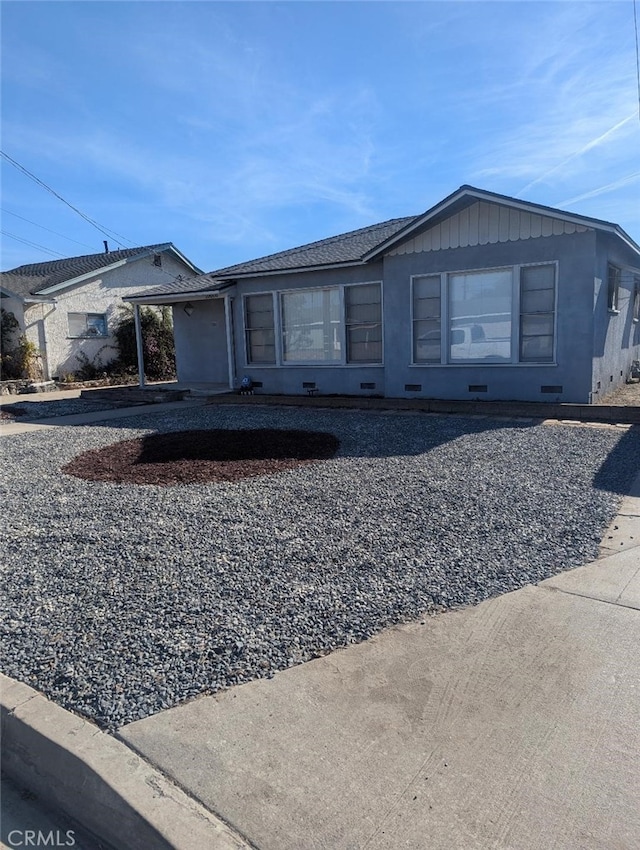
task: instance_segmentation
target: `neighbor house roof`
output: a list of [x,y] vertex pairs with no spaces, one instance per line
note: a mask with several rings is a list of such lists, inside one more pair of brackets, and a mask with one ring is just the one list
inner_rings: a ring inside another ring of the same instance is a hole
[[353,265],[363,265],[377,259],[396,245],[479,201],[503,205],[540,215],[564,220],[614,234],[639,253],[640,248],[617,224],[491,192],[468,185],[464,185],[423,214],[394,219],[238,264],[226,267],[192,278],[167,284],[132,296],[126,299],[143,303],[147,298],[158,300],[165,296],[172,296],[174,301],[183,296],[208,293],[211,297],[239,278]]
[[202,271],[196,267],[169,242],[160,244],[80,256],[23,265],[0,274],[0,284],[2,288],[22,297],[44,295],[54,290],[75,284],[99,271],[104,271],[122,264],[148,256],[169,251],[191,268],[196,276]]

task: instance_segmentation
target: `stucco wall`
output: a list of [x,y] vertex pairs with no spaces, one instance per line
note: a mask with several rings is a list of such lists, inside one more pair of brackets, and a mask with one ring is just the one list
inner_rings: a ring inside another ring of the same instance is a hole
[[177,375],[179,382],[200,382],[228,384],[228,362],[224,305],[224,298],[214,300],[200,301],[192,301],[193,312],[189,315],[185,312],[183,303],[176,305],[173,309],[174,337],[176,349]]
[[[593,387],[594,399],[605,397],[628,378],[632,362],[640,359],[640,322],[634,322],[632,313],[634,281],[634,275],[640,276],[640,261],[637,255],[620,241],[606,234],[599,234],[594,296],[593,377]],[[622,271],[617,314],[608,310],[608,263],[618,266]]]
[[[389,256],[385,260],[385,359],[387,395],[395,397],[426,397],[448,399],[464,399],[587,402],[591,386],[592,295],[595,242],[593,231],[489,245]],[[410,298],[410,275],[473,270],[553,261],[558,263],[557,298],[556,355],[555,365],[512,364],[411,365]],[[562,386],[563,392],[557,394],[541,393],[541,386]],[[422,385],[422,390],[417,392],[405,391],[405,384]],[[479,393],[468,388],[479,385],[487,387],[487,391]]]
[[[27,337],[35,343],[43,353],[46,347],[46,361],[45,377],[60,377],[65,373],[74,373],[79,367],[78,352],[82,352],[92,361],[99,358],[104,365],[117,356],[116,341],[112,334],[113,327],[117,323],[122,297],[157,286],[166,284],[179,274],[186,276],[193,273],[183,263],[165,253],[162,257],[162,268],[154,267],[152,255],[125,264],[109,271],[103,272],[68,289],[64,289],[47,296],[55,300],[55,305],[34,305],[25,310],[25,330]],[[109,332],[106,337],[92,338],[71,338],[69,334],[68,313],[83,313],[106,314]]]
[[[254,380],[262,383],[261,392],[269,393],[305,394],[304,383],[316,383],[319,392],[355,395],[384,395],[384,369],[381,365],[361,366],[305,365],[263,366],[247,363],[245,345],[242,295],[279,290],[303,289],[334,285],[380,281],[382,277],[382,262],[363,267],[321,270],[300,275],[275,275],[238,281],[237,292],[233,308],[236,376],[240,379],[247,374]],[[362,383],[375,384],[374,388],[361,388]]]
[[[541,401],[588,402],[591,389],[591,365],[593,282],[595,258],[595,235],[590,231],[489,245],[389,255],[381,262],[367,267],[320,271],[301,275],[281,275],[239,281],[234,313],[236,345],[236,372],[262,382],[263,392],[305,393],[303,382],[314,382],[323,393],[378,394],[390,397],[472,398]],[[557,299],[556,362],[548,365],[495,364],[411,366],[411,275],[479,269],[539,262],[558,262]],[[241,295],[265,291],[363,282],[383,280],[384,366],[266,366],[246,365]],[[542,393],[543,388],[562,386],[562,392]],[[469,386],[487,385],[487,392],[470,391]],[[422,386],[417,392],[404,389],[406,384]],[[363,383],[376,385],[373,389],[362,390]]]

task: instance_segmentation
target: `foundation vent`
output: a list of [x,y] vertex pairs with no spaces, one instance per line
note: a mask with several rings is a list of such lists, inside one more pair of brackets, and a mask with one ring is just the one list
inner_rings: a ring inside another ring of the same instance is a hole
[[473,393],[484,393],[488,391],[488,385],[468,385],[468,392]]
[[404,390],[408,392],[420,392],[422,389],[422,385],[418,384],[405,384],[404,386]]
[[563,393],[563,385],[542,385],[540,388],[540,392],[544,394],[553,394],[557,395]]
[[365,390],[372,390],[376,388],[376,384],[372,382],[367,382],[363,383],[360,383],[360,389]]

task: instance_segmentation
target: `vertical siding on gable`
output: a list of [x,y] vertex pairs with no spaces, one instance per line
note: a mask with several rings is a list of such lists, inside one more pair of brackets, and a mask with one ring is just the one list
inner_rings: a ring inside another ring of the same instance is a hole
[[586,232],[589,228],[571,222],[539,215],[496,204],[484,202],[478,202],[425,231],[388,252],[392,256],[441,250],[538,238],[548,236]]

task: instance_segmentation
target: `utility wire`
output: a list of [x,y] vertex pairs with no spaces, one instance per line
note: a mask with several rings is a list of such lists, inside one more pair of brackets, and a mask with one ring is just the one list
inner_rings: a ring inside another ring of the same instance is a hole
[[2,213],[10,215],[44,230],[81,246],[88,248],[95,253],[95,246],[91,246],[66,236],[60,233],[30,220],[10,211],[4,208],[0,208]]
[[48,254],[56,256],[60,258],[64,258],[64,254],[62,254],[53,250],[32,242],[16,235],[8,232],[4,230],[0,230],[1,234],[24,244],[28,246],[44,252]]
[[[127,248],[115,236],[135,247],[135,242],[115,232],[104,228],[71,204],[43,181],[7,154],[0,150],[0,156],[40,186],[60,200],[94,227],[114,241],[122,248]],[[7,236],[35,248],[60,257],[64,257],[64,255],[52,250],[36,244],[15,235],[0,231]],[[160,272],[175,282],[181,282],[185,277],[181,274],[176,275],[159,267]],[[34,222],[28,222],[44,229],[50,230]],[[60,236],[54,230],[50,232]],[[69,237],[62,236],[68,240]]]
[[640,118],[640,56],[638,30],[637,9],[637,0],[633,0],[634,20],[635,37],[636,59],[637,82],[638,94],[638,108],[639,120]]
[[112,239],[123,248],[127,246],[118,240],[121,239],[125,242],[131,241],[114,231],[109,231],[69,202],[47,184],[3,151],[0,151],[0,156],[26,176],[54,196],[79,215],[86,221],[102,233]]

